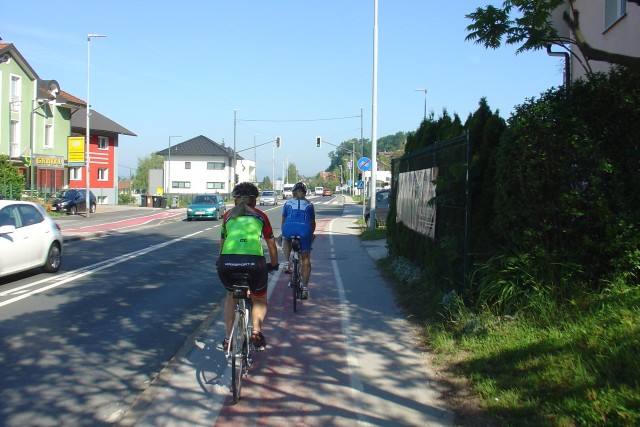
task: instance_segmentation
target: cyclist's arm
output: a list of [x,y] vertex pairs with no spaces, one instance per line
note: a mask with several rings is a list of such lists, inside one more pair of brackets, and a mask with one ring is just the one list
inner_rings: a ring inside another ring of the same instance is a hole
[[278,253],[275,239],[272,235],[270,238],[266,239],[265,240],[267,244],[270,259],[271,265],[276,266],[279,264],[278,257]]

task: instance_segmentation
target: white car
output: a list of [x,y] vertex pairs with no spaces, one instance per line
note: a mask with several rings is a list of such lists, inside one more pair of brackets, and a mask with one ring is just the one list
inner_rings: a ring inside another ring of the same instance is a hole
[[59,227],[39,204],[24,201],[0,200],[0,277],[38,267],[47,272],[57,272],[61,266],[63,243],[63,238]]
[[265,205],[267,204],[272,205],[276,205],[278,204],[277,200],[277,196],[275,191],[270,190],[268,191],[262,191],[260,194],[259,199],[258,201],[259,205]]

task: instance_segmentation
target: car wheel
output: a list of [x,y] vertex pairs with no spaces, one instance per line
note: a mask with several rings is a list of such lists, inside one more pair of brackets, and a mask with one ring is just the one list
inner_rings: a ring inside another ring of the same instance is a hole
[[187,216],[187,221],[192,221],[192,218],[188,217]]
[[69,213],[72,215],[76,215],[77,213],[77,206],[74,205],[69,208]]
[[219,219],[219,212],[216,212],[214,217],[214,221],[218,221]]
[[61,250],[60,245],[56,242],[51,244],[49,249],[45,263],[43,266],[43,270],[46,272],[53,273],[58,271],[60,267],[61,263]]
[[94,213],[96,212],[96,208],[97,208],[96,204],[91,204],[90,207],[90,213]]

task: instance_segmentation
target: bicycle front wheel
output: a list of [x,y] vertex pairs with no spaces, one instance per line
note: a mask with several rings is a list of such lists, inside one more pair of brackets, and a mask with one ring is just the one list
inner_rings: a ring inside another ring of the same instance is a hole
[[243,349],[246,348],[246,335],[244,318],[244,314],[238,311],[236,315],[234,328],[234,332],[230,340],[230,345],[232,345],[231,357],[232,371],[232,390],[233,398],[236,403],[240,400],[242,384],[243,368]]

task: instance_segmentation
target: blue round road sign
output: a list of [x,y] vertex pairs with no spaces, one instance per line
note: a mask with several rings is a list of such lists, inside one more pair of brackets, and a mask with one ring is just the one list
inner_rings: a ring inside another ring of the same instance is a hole
[[371,168],[371,161],[368,157],[363,157],[358,160],[357,165],[360,170],[364,172],[370,170]]

